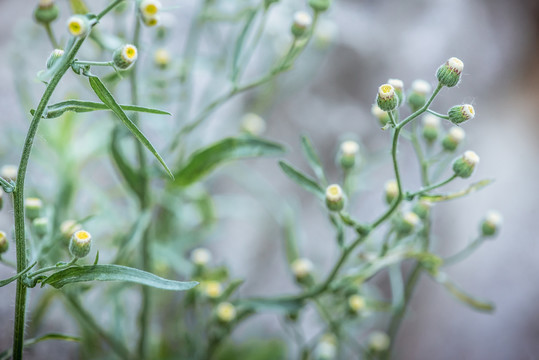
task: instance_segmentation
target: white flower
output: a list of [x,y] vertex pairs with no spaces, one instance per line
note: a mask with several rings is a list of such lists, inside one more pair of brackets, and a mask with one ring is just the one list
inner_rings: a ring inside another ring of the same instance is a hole
[[462,71],[464,66],[463,62],[459,59],[455,57],[451,57],[451,58],[447,60],[447,65],[450,69],[458,74],[460,74]]
[[196,265],[203,266],[207,265],[211,260],[212,259],[212,255],[209,250],[208,250],[204,248],[197,248],[192,251],[190,258],[192,262]]
[[341,145],[341,150],[344,156],[354,156],[358,153],[359,149],[359,145],[357,142],[349,140],[350,141],[344,141]]
[[295,277],[299,279],[304,278],[309,275],[312,271],[314,266],[310,260],[303,258],[297,258],[291,265],[292,271]]
[[393,86],[389,84],[384,84],[380,86],[378,92],[379,97],[383,99],[387,99],[391,98],[395,96],[395,91]]
[[432,114],[429,113],[424,115],[422,121],[424,126],[426,127],[439,128],[441,123],[440,118]]
[[465,132],[462,128],[457,126],[453,126],[453,127],[449,129],[448,136],[453,142],[458,143],[462,142],[464,140],[465,136]]
[[411,87],[413,92],[415,92],[422,95],[426,95],[430,93],[432,89],[430,84],[424,80],[419,79],[414,81],[413,80]]
[[294,25],[299,28],[301,29],[305,29],[311,25],[312,23],[312,17],[307,13],[303,11],[299,11],[294,14]]
[[480,159],[478,155],[473,151],[471,151],[469,150],[464,153],[462,157],[463,161],[470,165],[470,166],[474,166],[479,163]]

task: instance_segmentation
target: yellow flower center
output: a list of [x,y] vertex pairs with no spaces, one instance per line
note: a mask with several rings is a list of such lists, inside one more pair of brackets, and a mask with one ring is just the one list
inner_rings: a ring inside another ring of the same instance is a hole
[[136,55],[136,49],[133,47],[127,47],[125,51],[126,57],[129,59],[133,59]]
[[470,105],[467,107],[469,112],[473,115],[474,115],[474,108]]
[[69,31],[70,31],[72,35],[76,36],[80,34],[82,29],[81,24],[76,20],[69,22]]
[[76,233],[75,236],[78,240],[88,240],[90,238],[90,234],[86,231],[82,230]]
[[154,4],[149,4],[145,7],[144,11],[146,14],[151,15],[155,15],[158,11],[158,7]]
[[392,89],[392,86],[388,85],[383,85],[381,88],[382,92],[388,94],[386,93],[390,93]]
[[328,190],[328,192],[330,195],[337,196],[339,193],[339,188],[336,186],[331,186]]

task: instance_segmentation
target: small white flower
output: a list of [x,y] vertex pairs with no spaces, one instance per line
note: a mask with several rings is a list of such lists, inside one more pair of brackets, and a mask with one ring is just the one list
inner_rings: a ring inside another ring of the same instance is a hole
[[156,0],[142,0],[139,8],[141,13],[144,18],[151,18],[156,16],[161,8],[161,4],[160,1]]
[[219,297],[222,293],[222,284],[216,281],[208,281],[203,284],[203,290],[207,297],[211,298],[215,298]]
[[449,68],[456,73],[459,74],[462,72],[464,66],[463,62],[459,59],[455,57],[452,57],[446,61],[448,62],[446,63]]
[[208,250],[204,248],[197,248],[192,251],[190,258],[192,262],[196,265],[203,266],[207,265],[211,260],[212,259],[212,255],[209,250]]
[[403,220],[408,224],[414,227],[418,225],[420,223],[420,219],[417,214],[414,214],[416,213],[409,211],[411,212],[406,212],[403,216]]
[[378,92],[379,97],[383,99],[387,99],[391,98],[395,96],[395,90],[393,86],[389,84],[384,84],[380,86]]
[[354,312],[358,312],[364,309],[366,305],[366,301],[365,300],[362,296],[355,294],[351,295],[348,299],[348,305],[350,309]]
[[254,136],[258,136],[264,133],[266,129],[266,123],[263,118],[256,114],[252,113],[248,113],[243,116],[241,123],[242,130]]
[[399,191],[397,182],[395,181],[397,180],[391,179],[393,180],[388,180],[385,184],[385,190],[386,194],[388,194],[392,196],[398,196]]
[[426,95],[430,93],[432,89],[430,84],[427,81],[419,79],[414,81],[413,80],[411,87],[413,92],[415,92],[422,95]]
[[404,88],[404,84],[402,80],[398,79],[389,79],[388,82],[389,85],[393,86],[393,88],[397,90],[401,90]]
[[336,184],[331,184],[333,185],[328,186],[326,190],[326,199],[331,202],[338,202],[342,200],[344,195],[342,190],[340,186]]
[[379,352],[384,351],[388,349],[390,344],[390,340],[389,336],[385,333],[380,331],[375,331],[370,334],[369,339],[369,344],[372,349]]
[[292,262],[291,267],[293,273],[296,278],[300,279],[304,278],[309,275],[312,271],[314,267],[313,263],[309,260],[304,258],[299,258]]
[[170,58],[170,53],[165,49],[161,48],[161,49],[156,50],[154,56],[154,63],[160,67],[166,67],[170,62],[171,56]]
[[480,159],[478,155],[473,151],[471,151],[469,150],[464,153],[462,157],[463,161],[470,165],[470,166],[474,166],[479,163]]
[[349,140],[350,141],[344,141],[341,145],[341,150],[344,156],[354,156],[358,153],[359,149],[359,145],[357,142]]
[[294,25],[299,28],[301,29],[305,29],[311,25],[312,23],[312,17],[307,13],[303,11],[299,11],[294,14]]
[[466,105],[462,105],[462,113],[463,115],[467,120],[472,119],[475,117],[475,111],[473,106],[469,104],[464,104]]
[[236,309],[233,304],[232,304],[228,302],[222,302],[217,306],[216,311],[217,316],[219,320],[226,323],[230,322],[234,320],[236,316]]
[[457,126],[454,126],[449,129],[448,136],[453,142],[458,143],[462,142],[464,140],[465,136],[465,132],[462,128]]
[[441,123],[440,118],[434,115],[429,113],[429,114],[424,115],[422,121],[424,126],[426,127],[439,128]]
[[502,225],[503,219],[502,215],[498,212],[493,210],[489,210],[491,211],[488,211],[485,217],[485,221],[491,226],[496,228]]
[[90,31],[90,26],[88,21],[85,16],[79,15],[73,15],[68,19],[67,24],[68,30],[70,34],[76,37],[85,37]]

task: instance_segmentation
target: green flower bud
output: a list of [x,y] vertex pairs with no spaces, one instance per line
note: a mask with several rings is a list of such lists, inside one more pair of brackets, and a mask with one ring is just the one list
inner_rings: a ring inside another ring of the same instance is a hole
[[91,29],[90,23],[86,17],[82,15],[73,15],[68,19],[67,24],[68,30],[70,34],[76,37],[80,38],[84,38],[90,33]]
[[498,232],[501,225],[502,225],[503,219],[500,213],[491,210],[487,213],[485,217],[481,223],[481,232],[483,236],[488,237],[494,236]]
[[52,51],[47,60],[46,65],[47,69],[49,69],[53,67],[61,58],[64,54],[64,50],[58,49],[56,49]]
[[40,217],[41,212],[43,205],[42,206],[42,201],[38,198],[27,198],[25,201],[25,214],[28,219],[32,220],[37,218]]
[[71,255],[78,258],[82,258],[86,257],[89,253],[91,249],[91,242],[92,238],[90,233],[84,230],[79,230],[72,235],[71,240],[69,246],[69,251]]
[[356,163],[356,158],[358,154],[359,150],[359,146],[357,142],[353,141],[346,141],[341,144],[341,156],[340,160],[341,166],[345,169],[350,169],[354,167]]
[[265,132],[266,128],[266,123],[263,118],[256,114],[252,113],[248,113],[243,116],[241,123],[241,130],[244,132],[254,136],[259,136]]
[[371,109],[371,113],[378,119],[381,126],[382,127],[384,127],[390,120],[389,116],[387,112],[382,110],[378,105],[374,104]]
[[453,126],[449,131],[447,135],[443,138],[442,142],[442,146],[446,151],[453,152],[464,139],[465,137],[465,131],[461,128],[457,126]]
[[329,333],[323,335],[320,341],[317,345],[314,352],[315,358],[317,360],[331,360],[336,359],[337,353],[337,337],[333,334]]
[[453,57],[448,59],[446,63],[439,67],[437,71],[437,78],[440,84],[444,86],[451,87],[457,85],[460,79],[460,76],[462,72],[464,64],[460,59]]
[[382,84],[379,88],[376,101],[381,110],[386,111],[392,111],[397,107],[398,103],[398,99],[395,93],[395,90],[392,85],[388,84]]
[[362,296],[355,294],[350,296],[349,295],[347,302],[349,311],[355,314],[359,313],[360,312],[365,309],[366,305],[366,301],[365,300]]
[[232,304],[228,302],[222,302],[217,305],[216,310],[216,315],[219,320],[220,321],[224,323],[229,323],[233,321],[236,317],[236,313],[237,315],[236,309],[233,304]]
[[291,31],[294,37],[297,38],[303,36],[312,23],[312,17],[307,13],[303,11],[299,11],[294,14],[294,18],[293,23],[291,27]]
[[82,226],[74,220],[67,220],[63,222],[62,222],[60,226],[60,231],[63,237],[67,240],[71,238],[76,231],[82,230]]
[[48,233],[48,229],[49,223],[48,218],[44,217],[38,217],[40,218],[35,218],[32,223],[34,229],[37,236],[39,237],[43,237]]
[[9,247],[9,243],[5,232],[1,231],[0,232],[0,254],[2,254],[8,251]]
[[428,217],[432,203],[426,200],[420,200],[413,206],[412,210],[419,218],[424,220]]
[[142,17],[143,22],[146,26],[151,27],[157,26],[161,21],[161,17],[158,15],[150,17]]
[[154,55],[154,62],[157,67],[161,69],[165,69],[169,66],[171,57],[170,58],[170,53],[165,49],[157,49]]
[[426,143],[432,144],[437,138],[439,134],[440,124],[440,119],[434,115],[430,114],[426,114],[423,118],[423,123],[422,134],[423,138],[428,142]]
[[309,0],[309,6],[315,11],[319,12],[323,12],[327,10],[330,6],[331,2],[331,0]]
[[341,211],[344,207],[344,194],[340,186],[335,184],[331,184],[333,185],[328,186],[326,190],[326,204],[329,210],[334,211]]
[[400,106],[404,104],[405,98],[404,92],[403,91],[404,85],[402,80],[398,79],[388,79],[387,83],[393,87],[398,100],[398,106]]
[[220,282],[211,280],[204,283],[201,289],[204,292],[205,296],[211,299],[215,299],[221,296],[222,292],[222,286]]
[[399,193],[398,185],[396,181],[396,180],[393,179],[388,181],[385,184],[385,200],[388,205],[391,205],[396,198],[398,197]]
[[407,212],[400,216],[396,220],[395,227],[399,235],[403,236],[410,235],[420,223],[420,218],[416,213],[412,212]]
[[388,335],[386,333],[379,331],[373,331],[369,336],[368,344],[370,349],[375,352],[381,352],[386,351],[389,347],[390,343],[390,339]]
[[134,45],[126,44],[115,50],[113,54],[113,58],[114,66],[120,69],[124,70],[129,68],[137,59],[138,54],[137,49]]
[[479,156],[475,152],[471,151],[466,151],[461,157],[456,159],[453,163],[453,170],[458,177],[469,178],[472,174],[476,165],[479,163]]
[[448,111],[449,120],[453,123],[457,125],[461,123],[474,118],[475,116],[475,111],[472,105],[468,104],[454,106]]
[[431,86],[428,82],[418,79],[413,82],[409,94],[407,98],[407,101],[413,113],[418,110],[425,105],[427,100],[427,96],[432,92]]
[[14,165],[5,165],[1,167],[0,172],[0,176],[7,180],[17,181],[16,180],[18,172],[18,167]]
[[37,7],[34,12],[34,17],[37,22],[45,25],[49,24],[55,20],[59,16],[59,11],[57,6],[53,0],[40,0]]
[[314,267],[311,261],[307,259],[303,258],[298,258],[291,263],[292,272],[296,279],[300,283],[308,283],[312,278],[312,272]]

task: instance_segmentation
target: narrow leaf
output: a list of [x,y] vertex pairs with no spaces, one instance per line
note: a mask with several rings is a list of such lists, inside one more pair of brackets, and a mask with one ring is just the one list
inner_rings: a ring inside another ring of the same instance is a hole
[[284,161],[279,161],[279,164],[284,173],[291,179],[304,189],[314,194],[320,199],[324,199],[324,191],[319,184],[314,181],[314,180],[293,167]]
[[445,274],[441,273],[434,278],[437,282],[441,284],[458,300],[476,310],[486,312],[491,312],[495,310],[495,307],[493,303],[485,300],[478,299],[464,292],[461,288],[451,281],[449,279]]
[[297,220],[293,211],[287,210],[285,214],[284,225],[285,252],[288,264],[292,264],[295,260],[299,258],[298,242],[297,235],[297,230],[296,228]]
[[120,144],[119,128],[116,126],[112,133],[110,145],[110,152],[113,161],[117,168],[117,169],[129,187],[135,194],[142,195],[144,185],[142,179],[127,161],[121,151],[119,142]]
[[[46,113],[42,116],[45,118],[56,118],[69,111],[79,113],[103,110],[111,110],[110,107],[105,104],[96,102],[75,100],[68,100],[48,106]],[[170,113],[162,110],[132,105],[119,105],[122,110],[164,115],[171,115]],[[33,115],[35,111],[33,109],[29,111]]]
[[233,137],[224,139],[199,150],[194,153],[187,162],[185,166],[174,175],[176,179],[175,183],[181,186],[187,186],[204,177],[212,170],[216,167],[226,162],[239,159],[266,156],[272,156],[284,154],[285,150],[282,145],[264,139],[253,137],[242,137],[232,138]]
[[314,148],[309,138],[305,135],[301,137],[302,144],[302,148],[310,166],[313,170],[319,180],[325,185],[327,185],[327,181],[326,177],[324,173],[323,167],[319,157]]
[[108,106],[132,133],[157,159],[162,165],[171,178],[175,179],[165,162],[151,143],[142,133],[133,122],[129,119],[125,113],[117,103],[111,94],[98,77],[90,76],[89,81],[92,88],[101,101]]
[[248,12],[246,21],[239,36],[238,36],[235,47],[233,57],[233,61],[232,65],[233,69],[232,74],[232,80],[234,83],[237,79],[239,72],[239,63],[240,57],[244,44],[247,33],[251,26],[257,12],[256,9],[254,9]]
[[72,267],[57,272],[49,276],[43,281],[42,285],[47,284],[57,288],[61,288],[68,284],[91,281],[118,281],[131,282],[166,290],[180,291],[191,289],[199,283],[197,282],[182,282],[165,279],[144,271],[133,268],[117,265],[89,265]]
[[21,272],[7,279],[1,280],[0,283],[0,287],[2,287],[16,280],[20,277],[24,275],[34,267],[37,263],[36,261],[34,262]]
[[439,202],[459,198],[467,195],[471,193],[479,190],[491,184],[495,180],[491,179],[486,179],[475,183],[471,184],[468,188],[454,193],[442,195],[422,195],[421,198],[426,199],[432,202]]

